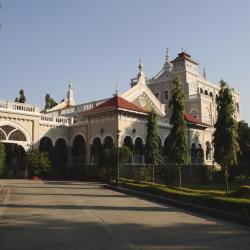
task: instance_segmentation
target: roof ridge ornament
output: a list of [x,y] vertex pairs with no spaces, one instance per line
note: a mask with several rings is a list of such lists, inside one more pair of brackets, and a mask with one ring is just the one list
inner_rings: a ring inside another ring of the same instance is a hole
[[142,62],[142,61],[141,57],[139,60],[139,64],[138,67],[139,71],[137,75],[138,82],[139,84],[146,83],[146,80],[145,75],[143,71],[144,66]]
[[203,69],[203,78],[206,79],[207,79],[207,76],[205,66]]

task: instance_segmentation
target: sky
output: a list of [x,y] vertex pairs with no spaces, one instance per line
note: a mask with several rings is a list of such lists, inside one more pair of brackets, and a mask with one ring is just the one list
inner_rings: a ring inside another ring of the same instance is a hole
[[109,97],[115,92],[117,81],[120,93],[130,88],[130,79],[136,76],[138,61],[142,57],[145,75],[150,78],[157,74],[162,67],[165,59],[165,51],[168,47],[170,55],[173,59],[183,48],[199,63],[200,73],[205,66],[208,79],[217,84],[222,78],[232,87],[239,90],[241,95],[241,119],[246,120],[250,124],[250,62],[250,1],[238,0],[187,0],[88,0],[0,0],[1,5],[0,12],[0,99],[13,101],[18,94],[19,89],[24,89],[28,103],[37,104],[44,108],[44,97],[47,92],[58,102],[66,96],[68,81],[72,79],[77,103],[81,103]]

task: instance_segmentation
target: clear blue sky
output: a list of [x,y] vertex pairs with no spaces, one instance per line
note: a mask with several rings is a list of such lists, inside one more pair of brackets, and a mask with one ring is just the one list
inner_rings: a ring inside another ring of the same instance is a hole
[[205,65],[208,78],[216,83],[222,78],[241,92],[241,110],[242,118],[250,122],[250,73],[250,13],[250,1],[211,0],[207,1],[197,0],[182,1],[178,0],[88,0],[0,0],[2,7],[0,11],[0,22],[2,26],[0,30],[0,99],[8,99],[13,100],[17,95],[20,88],[24,89],[29,103],[44,105],[44,97],[47,92],[58,101],[65,97],[67,86],[67,81],[72,78],[76,99],[78,103],[99,99],[111,96],[115,89],[115,82],[118,81],[120,92],[126,91],[129,87],[130,78],[136,76],[138,60],[142,56],[145,72],[148,77],[154,76],[163,65],[166,47],[170,48],[170,53],[173,58],[183,48],[193,56],[200,64],[200,71]]

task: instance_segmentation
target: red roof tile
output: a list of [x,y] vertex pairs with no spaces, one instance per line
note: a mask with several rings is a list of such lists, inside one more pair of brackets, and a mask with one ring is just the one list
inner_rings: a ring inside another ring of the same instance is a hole
[[182,52],[178,54],[178,58],[177,56],[174,60],[170,61],[173,63],[184,59],[189,61],[197,65],[199,64],[193,60],[190,55],[185,52]]
[[184,119],[188,122],[195,124],[206,126],[211,126],[207,124],[202,122],[202,121],[199,120],[195,118],[191,115],[187,113],[184,113]]
[[137,112],[144,113],[148,113],[147,111],[132,103],[124,99],[118,95],[113,95],[115,96],[111,98],[105,102],[89,110],[82,113],[82,115],[99,112],[108,111],[112,110],[123,109]]

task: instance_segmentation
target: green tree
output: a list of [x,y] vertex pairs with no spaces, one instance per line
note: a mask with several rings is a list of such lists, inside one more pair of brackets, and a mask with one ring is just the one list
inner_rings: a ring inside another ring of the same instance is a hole
[[1,141],[0,144],[0,175],[4,174],[3,173],[4,164],[5,160],[5,148],[3,143]]
[[214,146],[214,156],[215,160],[221,165],[224,171],[225,177],[226,189],[226,193],[229,189],[228,180],[228,173],[229,167],[233,166],[237,164],[237,157],[240,151],[238,140],[237,123],[234,117],[235,110],[233,98],[231,91],[227,84],[222,79],[220,82],[220,89],[218,97],[216,98],[217,106],[217,120],[215,124],[215,129],[213,142]]
[[45,110],[50,109],[56,106],[57,105],[57,101],[56,103],[53,98],[52,99],[48,93],[45,95]]
[[15,102],[24,103],[26,103],[26,98],[24,94],[24,90],[22,89],[20,89],[19,93],[19,97],[17,97],[15,98]]
[[28,168],[29,172],[29,175],[41,176],[42,175],[48,173],[49,169],[51,165],[51,162],[49,161],[48,154],[47,152],[41,152],[37,150],[32,150],[28,151],[25,157],[25,163]]
[[145,151],[146,163],[155,165],[159,165],[160,161],[160,152],[159,141],[158,132],[157,119],[157,115],[155,111],[154,110],[150,112],[148,116],[147,129],[147,134],[146,138]]
[[181,164],[190,164],[190,159],[188,143],[187,138],[187,129],[186,124],[184,118],[184,94],[180,85],[178,77],[176,77],[174,81],[174,88],[172,94],[172,98],[170,102],[170,106],[172,109],[172,115],[170,121],[172,127],[168,138],[169,150],[169,161],[178,165],[179,173],[179,183],[181,188],[182,183],[181,174]]
[[238,154],[238,163],[239,163],[243,173],[247,177],[249,176],[250,172],[250,128],[248,124],[244,121],[240,121],[239,123],[238,121],[238,128],[239,142],[241,154]]

